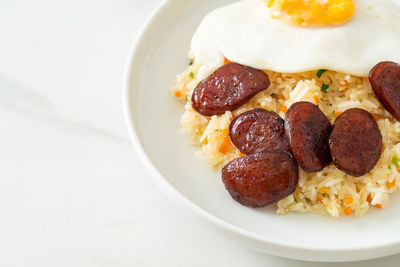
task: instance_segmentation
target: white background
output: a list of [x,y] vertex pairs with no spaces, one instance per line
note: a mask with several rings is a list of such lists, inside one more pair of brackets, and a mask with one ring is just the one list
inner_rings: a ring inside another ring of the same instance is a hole
[[[123,71],[130,47],[144,21],[160,1],[154,0],[0,0],[0,267],[27,266],[31,267],[62,266],[244,266],[335,266],[338,264],[324,264],[294,261],[270,256],[246,249],[215,232],[189,211],[174,204],[161,193],[144,172],[128,139],[123,117],[121,96]],[[342,264],[340,266],[399,266],[400,255],[366,262]]]

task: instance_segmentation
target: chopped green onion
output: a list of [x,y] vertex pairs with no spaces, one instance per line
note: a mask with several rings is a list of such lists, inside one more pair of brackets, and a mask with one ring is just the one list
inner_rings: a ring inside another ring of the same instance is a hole
[[316,75],[318,78],[322,78],[320,77],[328,70],[324,69],[320,69],[317,73]]
[[189,76],[192,80],[194,77],[194,73],[192,72],[190,72]]
[[193,65],[193,59],[190,59],[189,63],[189,67],[191,65]]
[[298,202],[298,201],[294,196],[294,200],[297,204]]
[[323,83],[321,87],[321,91],[326,92],[324,93],[328,93],[327,89],[329,88],[329,85]]
[[400,159],[397,155],[393,155],[395,156],[393,157],[391,163],[395,166],[396,166],[397,169],[399,167],[399,163],[398,163],[400,160]]

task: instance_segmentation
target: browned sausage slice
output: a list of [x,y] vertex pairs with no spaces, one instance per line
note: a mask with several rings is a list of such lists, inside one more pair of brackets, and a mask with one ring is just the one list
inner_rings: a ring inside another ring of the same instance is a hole
[[285,152],[269,152],[265,151],[255,153],[251,155],[236,159],[226,165],[222,171],[222,179],[226,188],[232,197],[234,199],[243,205],[251,207],[263,207],[278,201],[293,193],[298,184],[298,167],[296,162]]
[[396,63],[392,62],[380,62],[370,71],[369,78],[371,85],[377,97],[386,110],[390,113],[400,122],[400,65]]
[[334,164],[339,169],[350,175],[358,177],[367,174],[376,164],[380,156],[382,148],[382,137],[378,126],[373,116],[368,112],[364,110],[355,108],[346,111],[337,118],[334,124],[332,133],[329,142]]
[[271,111],[259,108],[244,113],[234,118],[230,125],[229,132],[232,143],[244,154],[250,154],[264,150],[273,151],[284,151],[291,152],[290,147],[285,135],[284,122],[282,118],[277,114]]
[[252,97],[259,92],[268,88],[270,82],[267,75],[263,71],[235,63],[228,63],[218,69],[207,78],[200,82],[199,84],[195,89],[192,96],[192,107],[201,114],[208,116],[222,114],[226,111],[232,111],[245,103]]
[[329,165],[332,160],[329,149],[329,138],[332,128],[332,126],[325,114],[316,106],[309,102],[297,102],[290,107],[286,114],[285,128],[286,134],[294,156],[304,171],[309,172],[316,172],[321,170],[328,165]]

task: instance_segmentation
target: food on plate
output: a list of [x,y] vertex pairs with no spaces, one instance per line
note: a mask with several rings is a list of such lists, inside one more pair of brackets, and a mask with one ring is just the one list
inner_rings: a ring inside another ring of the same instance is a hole
[[400,64],[392,62],[381,62],[374,67],[369,74],[369,78],[373,89],[376,95],[386,110],[390,112],[392,116],[399,120],[400,120]]
[[331,163],[332,159],[329,148],[328,140],[331,133],[332,127],[331,123],[322,111],[315,105],[313,103],[302,101],[293,104],[286,113],[285,124],[286,135],[287,135],[293,154],[297,161],[304,171],[309,172],[318,172]]
[[236,159],[226,165],[222,170],[222,179],[228,191],[233,199],[244,205],[252,207],[263,207],[273,203],[293,193],[297,186],[298,182],[298,168],[297,164],[290,155],[285,152],[277,152],[263,151]]
[[274,112],[259,108],[258,108],[239,115],[230,122],[229,133],[230,139],[233,145],[242,153],[246,155],[265,150],[272,151],[285,151],[289,153],[291,150],[287,139],[285,135],[284,122],[280,116]]
[[[386,208],[389,204],[389,195],[399,190],[400,182],[400,32],[400,6],[393,1],[362,0],[242,0],[210,12],[203,20],[192,38],[188,69],[178,76],[172,90],[173,95],[184,103],[184,112],[181,118],[182,127],[189,135],[191,142],[199,148],[197,153],[218,171],[222,170],[222,179],[230,195],[241,204],[253,207],[276,205],[278,215],[293,212],[313,213],[338,217],[342,215],[363,216],[370,208]],[[292,174],[298,172],[298,179]]]
[[329,144],[334,164],[341,170],[350,175],[358,177],[367,174],[376,164],[380,156],[382,149],[382,137],[377,123],[375,119],[371,114],[364,110],[355,108],[346,111],[339,116],[336,120],[333,127],[332,134],[330,135]]
[[235,63],[228,63],[218,69],[208,77],[199,83],[199,84],[195,89],[192,96],[192,107],[201,114],[210,116],[222,114],[226,111],[231,111],[236,109],[260,91],[267,89],[270,83],[267,75],[262,71]]

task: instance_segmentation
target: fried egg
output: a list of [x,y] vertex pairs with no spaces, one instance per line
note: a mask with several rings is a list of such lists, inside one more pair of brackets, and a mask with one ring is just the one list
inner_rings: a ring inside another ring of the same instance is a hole
[[191,50],[197,63],[202,65],[198,78],[202,79],[209,75],[213,70],[223,64],[224,58],[251,67],[285,73],[293,73],[321,69],[327,69],[359,76],[367,76],[371,68],[379,62],[387,60],[400,62],[400,6],[396,0],[268,0],[242,0],[230,5],[214,10],[204,18],[193,37],[191,45]]

